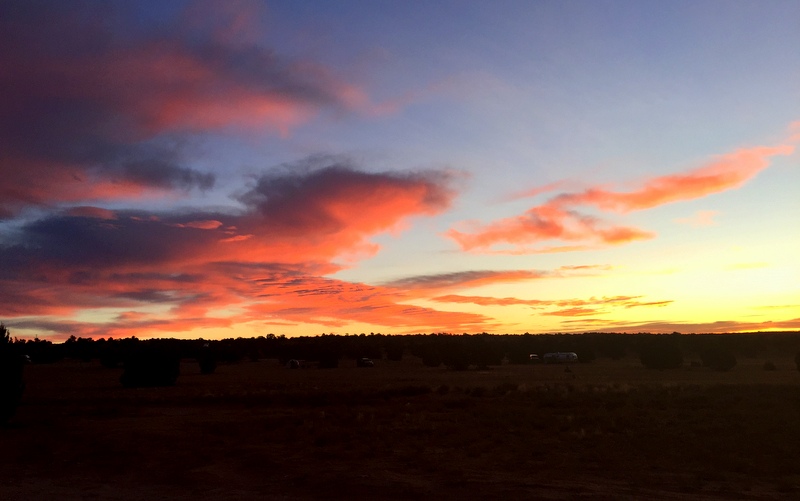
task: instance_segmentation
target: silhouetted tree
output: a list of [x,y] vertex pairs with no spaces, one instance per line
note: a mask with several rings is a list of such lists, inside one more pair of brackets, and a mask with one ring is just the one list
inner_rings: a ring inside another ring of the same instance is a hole
[[386,353],[387,360],[394,361],[398,361],[402,360],[404,349],[403,343],[400,339],[395,337],[387,336],[385,339],[385,344],[384,348]]
[[208,342],[207,344],[206,342],[199,351],[197,358],[199,365],[201,374],[206,375],[214,373],[217,367],[216,357]]
[[0,424],[5,424],[15,413],[22,396],[25,386],[23,377],[24,363],[22,356],[16,352],[12,344],[9,330],[0,322]]
[[117,368],[122,361],[122,355],[118,343],[114,340],[110,339],[104,342],[102,347],[99,351],[99,359],[101,366],[109,368]]

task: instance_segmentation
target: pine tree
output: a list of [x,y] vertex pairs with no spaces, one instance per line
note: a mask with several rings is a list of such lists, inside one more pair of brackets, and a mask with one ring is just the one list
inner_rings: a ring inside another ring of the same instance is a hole
[[4,324],[0,323],[0,425],[6,423],[14,414],[21,399],[24,388],[23,372],[24,366],[22,358],[15,353],[9,331]]

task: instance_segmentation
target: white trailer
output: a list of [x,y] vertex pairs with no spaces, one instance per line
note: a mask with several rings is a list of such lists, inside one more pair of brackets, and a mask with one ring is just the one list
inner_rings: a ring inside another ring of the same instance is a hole
[[574,352],[552,352],[544,354],[543,359],[544,364],[556,363],[569,363],[578,361],[578,355]]

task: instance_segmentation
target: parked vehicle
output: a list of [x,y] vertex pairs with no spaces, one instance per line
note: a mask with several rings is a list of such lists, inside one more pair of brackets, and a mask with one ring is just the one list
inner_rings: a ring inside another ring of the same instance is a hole
[[365,357],[361,357],[356,360],[356,363],[357,367],[367,368],[368,367],[374,367],[374,362],[369,358]]
[[544,354],[543,359],[544,364],[552,364],[576,362],[578,361],[578,357],[576,353],[572,352],[553,352]]

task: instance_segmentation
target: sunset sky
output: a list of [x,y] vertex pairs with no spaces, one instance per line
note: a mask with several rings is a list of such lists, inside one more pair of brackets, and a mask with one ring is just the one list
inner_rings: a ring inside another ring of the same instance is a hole
[[800,330],[800,1],[300,1],[80,1],[10,1],[0,2],[0,319],[15,336],[62,340],[68,337],[213,338],[360,333],[724,332]]

